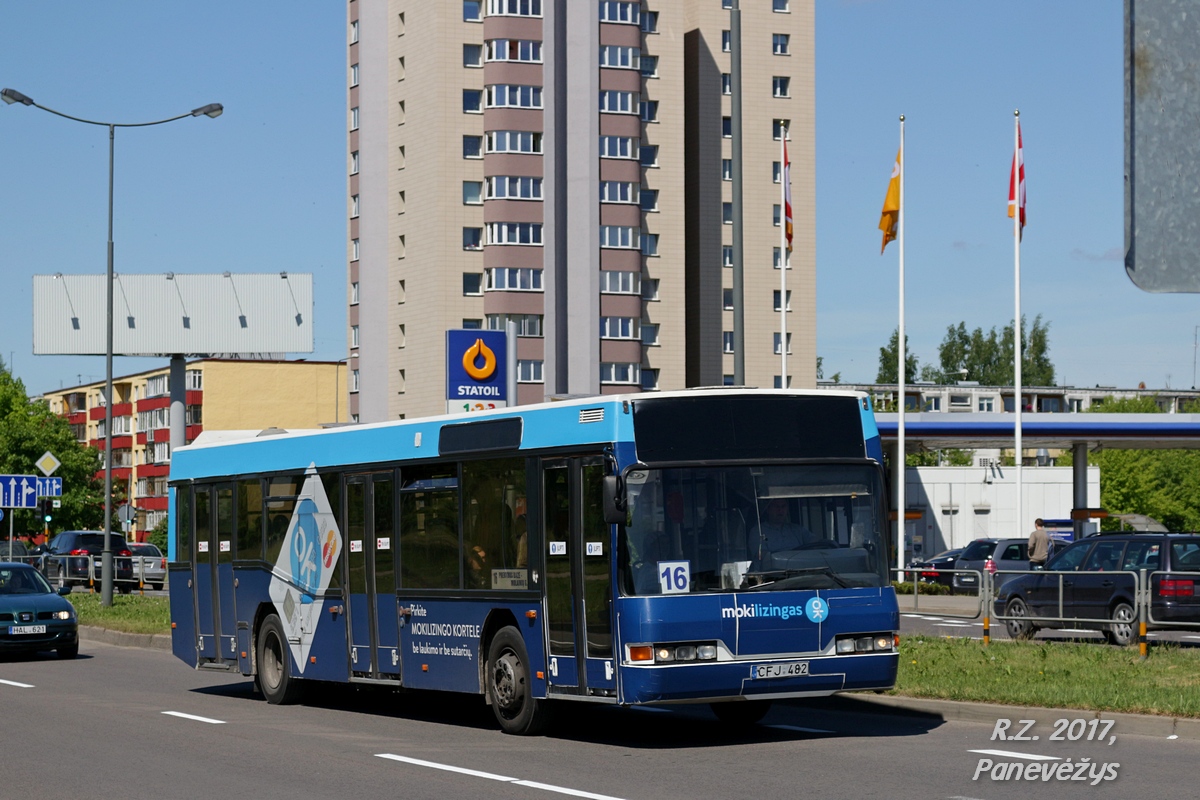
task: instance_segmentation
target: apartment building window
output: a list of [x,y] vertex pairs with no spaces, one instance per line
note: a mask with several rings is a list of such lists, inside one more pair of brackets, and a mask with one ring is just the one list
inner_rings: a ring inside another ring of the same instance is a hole
[[658,250],[659,234],[643,234],[641,237],[641,251],[644,256],[655,257],[659,255]]
[[[170,419],[169,408],[161,408],[148,411],[139,411],[137,415],[137,427],[140,432],[145,432],[157,429],[162,429],[169,428],[170,424]],[[98,436],[103,437],[103,433],[101,430]]]
[[790,78],[785,76],[772,76],[772,88],[773,96],[777,98],[785,98],[790,97]]
[[724,288],[722,291],[722,306],[723,310],[733,310],[734,306],[733,299],[733,288]]
[[359,217],[360,211],[360,204],[359,195],[356,194],[351,196],[351,217],[355,218]]
[[732,159],[722,159],[721,164],[721,175],[723,181],[732,181]]
[[733,249],[732,245],[722,245],[722,267],[731,268],[733,264]]
[[483,91],[475,89],[464,89],[462,93],[463,102],[462,107],[464,113],[482,113],[482,103]]
[[640,60],[640,66],[642,77],[657,77],[658,56],[641,55]]
[[772,131],[773,139],[779,140],[785,131],[787,135],[787,140],[791,141],[790,128],[790,120],[786,119],[774,119],[772,123]]
[[722,52],[731,52],[731,32],[728,30],[722,30],[721,35],[721,48]]
[[[779,269],[780,267],[781,250],[778,246],[773,249],[773,269]],[[791,261],[791,254],[789,251],[785,256],[784,260],[787,269],[791,269],[790,259]]]
[[543,291],[542,279],[543,270],[535,268],[524,268],[499,267],[486,270],[487,284],[487,291]]
[[632,317],[605,316],[600,318],[600,337],[604,339],[640,339],[639,320]]
[[506,323],[511,321],[515,324],[518,337],[543,337],[543,315],[537,314],[486,314],[487,329],[502,331],[506,330]]
[[148,449],[149,456],[152,460],[152,463],[160,464],[169,463],[170,459],[170,446],[169,442],[155,442]]
[[[781,337],[779,332],[775,332],[773,335],[773,350],[774,354],[781,354]],[[788,333],[786,337],[787,347],[787,353],[791,355],[792,349],[792,334]]]
[[658,389],[659,369],[641,369],[641,388],[645,391],[654,391]]
[[359,64],[354,64],[350,66],[350,86],[355,87],[359,85]]
[[542,134],[538,132],[505,130],[489,131],[485,137],[486,153],[521,153],[538,154],[542,153]]
[[658,210],[658,200],[659,190],[640,189],[640,207],[642,211],[653,212]]
[[543,375],[543,360],[520,360],[519,358],[517,365],[518,374],[517,379],[519,383],[540,383],[544,382]]
[[[773,379],[773,388],[779,389],[784,388],[783,383],[782,376],[776,375]],[[792,377],[788,375],[787,384],[787,388],[792,388]]]
[[536,17],[542,16],[542,0],[487,0],[487,12],[489,16],[513,16]]
[[358,261],[360,257],[360,240],[357,238],[352,239],[351,256],[351,261]]
[[350,35],[349,44],[356,44],[359,40],[359,20],[350,21]]
[[463,145],[463,158],[468,159],[478,159],[483,157],[483,137],[476,135],[465,135],[462,137]]
[[643,122],[657,122],[658,109],[659,105],[659,101],[644,101],[640,102],[640,117]]
[[542,87],[538,86],[511,84],[495,84],[486,87],[486,105],[490,108],[508,107],[525,108],[542,108]]
[[462,330],[474,330],[482,328],[482,320],[475,318],[466,318],[461,321]]
[[728,116],[723,116],[721,120],[721,127],[722,137],[727,138],[732,138],[732,119]]
[[721,0],[723,10],[724,9],[732,9],[732,0]]
[[784,34],[776,33],[772,35],[772,52],[776,55],[788,55],[790,51],[790,34]]
[[641,28],[644,33],[657,33],[658,29],[658,24],[659,12],[655,11],[643,11],[641,15]]
[[486,224],[487,245],[531,245],[540,246],[542,242],[542,231],[543,225],[539,223],[496,222]]
[[641,295],[643,300],[652,301],[659,301],[659,279],[650,279],[648,278],[641,281]]
[[600,66],[611,68],[640,69],[640,48],[628,46],[614,45],[605,45],[600,47]]
[[463,20],[470,22],[481,22],[483,18],[482,11],[482,4],[481,0],[464,0],[463,5]]
[[721,91],[723,95],[732,95],[731,79],[731,75],[728,73],[721,73]]
[[605,22],[635,24],[639,23],[641,14],[640,1],[634,2],[627,2],[623,0],[602,0],[599,4],[599,14],[600,21]]
[[[773,310],[777,312],[780,311],[780,290],[773,290]],[[792,310],[790,304],[792,293],[789,289],[786,294],[786,309],[789,313]]]
[[463,296],[478,296],[483,294],[483,273],[462,273]]
[[543,179],[539,177],[517,176],[491,176],[486,179],[486,199],[542,200],[543,195],[542,191]]
[[463,44],[463,66],[470,68],[478,68],[483,66],[483,46],[478,44]]
[[351,348],[359,348],[359,326],[354,324],[351,328],[351,340],[350,344]]
[[351,370],[350,392],[355,393],[359,391],[360,385],[360,376],[358,368]]
[[357,150],[351,153],[350,175],[359,174],[359,154]]
[[990,396],[982,396],[978,398],[978,412],[994,412],[994,397]]
[[773,210],[773,224],[775,227],[779,227],[781,223],[781,208],[780,204],[774,204],[772,208]]
[[640,364],[636,363],[616,362],[601,362],[600,367],[600,383],[605,384],[640,384]]
[[476,227],[462,227],[462,241],[464,250],[482,250],[483,244],[482,228]]
[[772,11],[780,13],[785,13],[789,12],[789,0],[772,0]]
[[493,39],[486,42],[487,61],[502,61],[540,63],[543,61],[542,52],[542,42],[534,40],[502,39]]
[[359,305],[359,282],[351,282],[350,301],[350,305]]
[[477,181],[462,181],[463,203],[469,205],[477,205],[482,204],[483,200],[482,194],[483,190],[483,182]]
[[722,353],[730,354],[734,352],[734,333],[731,331],[722,331]]
[[633,203],[638,196],[638,184],[632,182],[610,181],[600,181],[600,203]]
[[641,293],[641,277],[639,272],[614,270],[600,272],[600,292],[608,294],[629,294],[636,295]]
[[641,323],[641,336],[642,344],[646,346],[659,346],[659,340],[658,335],[660,326],[657,324]]
[[658,163],[657,156],[658,156],[659,146],[655,145],[640,145],[638,156],[642,167],[657,167]]
[[[603,158],[637,158],[639,153],[638,140],[632,137],[614,136],[599,136],[599,155]],[[643,153],[645,148],[641,148]]]
[[733,206],[732,202],[722,202],[722,223],[731,225],[733,222]]
[[640,248],[640,228],[631,226],[600,225],[600,247],[605,248],[632,249]]
[[633,92],[613,90],[607,90],[599,92],[599,110],[603,113],[637,113],[639,102],[638,94]]
[[359,127],[359,107],[353,107],[350,111],[350,130],[357,130]]

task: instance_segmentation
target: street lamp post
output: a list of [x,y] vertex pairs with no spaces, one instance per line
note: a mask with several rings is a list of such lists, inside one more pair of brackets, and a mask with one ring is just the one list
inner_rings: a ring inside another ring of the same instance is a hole
[[155,121],[139,123],[118,123],[95,121],[69,115],[39,104],[29,97],[13,89],[5,88],[0,93],[0,97],[7,105],[17,103],[38,108],[60,117],[87,124],[108,127],[109,137],[108,213],[106,328],[105,455],[105,491],[104,540],[101,576],[101,605],[111,607],[113,591],[113,563],[110,536],[112,525],[112,479],[113,307],[114,269],[113,264],[113,205],[115,128],[120,127],[150,127],[186,118],[205,116],[214,119],[223,113],[223,105],[216,103],[209,104],[180,115]]

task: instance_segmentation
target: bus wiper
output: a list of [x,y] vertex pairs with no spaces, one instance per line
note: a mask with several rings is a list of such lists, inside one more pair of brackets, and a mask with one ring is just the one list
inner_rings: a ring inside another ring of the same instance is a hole
[[761,583],[747,587],[741,591],[758,591],[803,575],[816,574],[824,574],[828,576],[841,588],[850,588],[850,584],[846,582],[827,565],[814,567],[782,570],[747,574],[747,578],[753,576],[757,578],[774,578]]

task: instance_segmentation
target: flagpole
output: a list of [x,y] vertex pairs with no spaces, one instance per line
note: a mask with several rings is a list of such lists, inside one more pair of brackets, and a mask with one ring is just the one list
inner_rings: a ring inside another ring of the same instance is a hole
[[1022,384],[1022,343],[1020,251],[1022,202],[1021,193],[1021,164],[1019,117],[1019,108],[1014,113],[1014,132],[1013,181],[1015,185],[1013,214],[1015,303],[1014,334],[1014,371],[1016,420],[1015,427],[1016,501],[1016,527],[1014,535],[1019,537],[1023,529],[1022,482],[1022,416],[1023,407]]
[[[905,208],[904,203],[904,115],[900,115],[899,200],[897,235],[899,258],[898,373],[898,454],[895,470],[895,480],[897,487],[897,570],[905,569],[905,552],[906,524],[905,519],[906,491],[905,405],[906,370],[905,305],[904,241]],[[899,572],[900,580],[904,579],[904,572]]]
[[789,174],[786,149],[787,128],[781,128],[781,142],[780,183],[781,187],[780,220],[780,312],[781,388],[788,389],[786,320],[787,306],[787,289],[786,272],[788,256],[787,237],[787,228],[789,216],[787,204],[787,185],[790,178]]

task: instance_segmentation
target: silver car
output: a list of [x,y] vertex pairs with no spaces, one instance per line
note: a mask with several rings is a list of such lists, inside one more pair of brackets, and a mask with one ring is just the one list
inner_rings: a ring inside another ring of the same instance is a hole
[[[971,593],[978,593],[980,578],[989,560],[993,562],[997,570],[1029,570],[1027,545],[1029,540],[1022,538],[1012,538],[1006,539],[988,538],[974,540],[962,552],[955,564],[955,570],[973,570],[981,572],[980,576],[969,573],[955,573],[953,579],[953,590]],[[996,574],[994,580],[994,588],[998,589],[1004,582],[1018,576],[1008,574]]]
[[155,590],[161,590],[166,580],[166,559],[159,548],[155,545],[147,543],[130,543],[128,546],[132,554],[134,580]]

